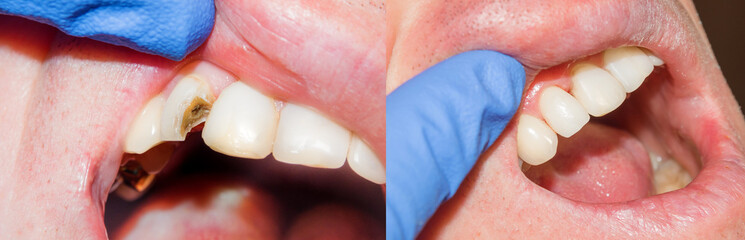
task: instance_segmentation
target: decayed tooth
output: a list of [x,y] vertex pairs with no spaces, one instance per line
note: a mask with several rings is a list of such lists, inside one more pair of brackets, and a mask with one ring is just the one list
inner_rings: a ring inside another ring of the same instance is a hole
[[161,116],[165,100],[164,96],[158,95],[149,101],[136,117],[130,126],[125,140],[123,148],[125,153],[129,153],[140,154],[145,152],[154,146],[162,142],[160,129],[161,123]]
[[355,172],[362,177],[377,184],[384,184],[386,180],[385,170],[379,159],[366,143],[364,143],[357,135],[353,135],[350,143],[347,157],[347,161],[352,169]]
[[273,150],[274,157],[279,161],[287,163],[303,165],[322,168],[339,168],[344,164],[350,140],[350,132],[346,129],[333,121],[310,109],[292,104],[287,104],[281,111],[280,118]]
[[624,87],[627,92],[632,92],[638,88],[643,82],[646,77],[653,71],[654,67],[647,55],[637,47],[628,46],[605,50],[603,54],[604,68],[610,72]]
[[202,137],[206,145],[216,151],[230,156],[259,159],[264,158],[271,153],[277,127],[279,116],[275,108],[274,100],[260,93],[242,82],[235,82],[224,89],[213,105],[202,132]]
[[567,138],[571,136],[581,129],[589,120],[589,116],[587,112],[577,100],[569,94],[560,88],[555,86],[551,86],[543,90],[540,97],[539,104],[540,111],[548,124],[555,132],[562,136]]
[[[525,114],[520,116],[518,124],[517,141],[517,148],[519,157],[525,162],[531,165],[540,165],[551,159],[556,154],[558,143],[558,139],[556,133],[543,121],[535,117]],[[527,168],[527,164],[521,167]]]
[[161,122],[161,138],[165,141],[183,141],[188,133],[191,129],[204,121],[208,113],[215,98],[207,82],[197,75],[193,74],[181,79],[177,84],[167,99],[163,110]]
[[659,66],[664,65],[664,61],[655,55],[650,51],[649,50],[644,48],[640,48],[648,57],[651,63],[655,66]]
[[604,70],[594,65],[585,63],[581,63],[574,66],[571,72],[572,88],[571,93],[582,105],[589,114],[597,117],[602,116],[614,110],[624,102],[626,95],[624,88],[614,77]]
[[119,174],[117,178],[121,178],[121,184],[117,187],[116,192],[117,195],[126,200],[131,201],[135,200],[145,193],[152,185],[155,175],[145,171],[138,161],[129,161],[120,167]]

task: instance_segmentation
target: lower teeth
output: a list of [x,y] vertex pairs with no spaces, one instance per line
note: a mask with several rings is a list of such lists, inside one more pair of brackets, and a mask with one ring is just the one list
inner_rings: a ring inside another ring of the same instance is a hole
[[680,189],[689,184],[692,180],[691,175],[678,163],[674,160],[670,159],[664,159],[656,154],[651,152],[649,153],[654,173],[655,194],[660,194]]

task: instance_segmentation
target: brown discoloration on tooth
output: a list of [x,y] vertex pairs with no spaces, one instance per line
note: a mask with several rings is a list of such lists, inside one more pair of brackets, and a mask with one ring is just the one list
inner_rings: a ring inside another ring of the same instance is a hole
[[194,98],[187,108],[183,115],[183,119],[180,128],[180,135],[186,135],[191,129],[204,121],[210,110],[212,105],[211,101],[206,100],[198,97],[199,98]]
[[144,191],[151,184],[154,179],[154,175],[150,174],[146,171],[145,171],[140,163],[136,161],[129,161],[120,167],[119,174],[123,180],[121,185],[130,187],[140,192]]

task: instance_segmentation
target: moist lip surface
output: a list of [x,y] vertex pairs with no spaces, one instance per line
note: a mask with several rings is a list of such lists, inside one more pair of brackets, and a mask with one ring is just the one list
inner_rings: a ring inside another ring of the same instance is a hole
[[[647,146],[677,160],[696,177],[693,182],[681,190],[622,203],[590,204],[567,199],[538,186],[526,178],[518,166],[515,140],[516,124],[514,120],[506,129],[503,134],[485,154],[464,182],[455,197],[441,207],[421,234],[422,238],[561,238],[653,238],[683,236],[738,238],[745,228],[745,204],[741,199],[745,190],[745,174],[742,136],[745,131],[742,115],[723,78],[696,17],[692,4],[672,1],[635,1],[529,2],[470,1],[453,5],[446,2],[395,2],[390,4],[389,19],[399,22],[389,29],[388,67],[387,88],[388,92],[427,67],[459,52],[477,49],[495,50],[512,56],[525,65],[530,87],[542,70],[620,46],[638,46],[647,48],[666,62],[665,71],[656,70],[638,90],[616,112],[617,125],[622,126]],[[528,103],[537,92],[525,91],[524,104]]]
[[[166,87],[183,64],[198,60],[210,61],[232,73],[248,84],[280,100],[311,106],[333,118],[368,142],[379,157],[384,155],[383,80],[384,64],[382,42],[367,35],[381,36],[382,26],[383,15],[379,4],[365,2],[361,7],[350,7],[340,2],[291,2],[261,1],[246,5],[236,1],[218,1],[217,18],[213,33],[205,44],[181,63],[85,39],[71,38],[44,26],[14,17],[0,16],[4,47],[0,49],[8,64],[2,69],[13,81],[2,81],[2,87],[13,90],[3,92],[3,97],[16,102],[2,111],[10,114],[2,129],[12,141],[3,141],[3,169],[8,179],[0,184],[7,197],[2,200],[3,214],[8,222],[0,230],[21,238],[36,236],[53,236],[57,238],[106,238],[102,218],[105,200],[116,173],[122,153],[120,141],[140,107]],[[374,26],[362,29],[359,25]]]

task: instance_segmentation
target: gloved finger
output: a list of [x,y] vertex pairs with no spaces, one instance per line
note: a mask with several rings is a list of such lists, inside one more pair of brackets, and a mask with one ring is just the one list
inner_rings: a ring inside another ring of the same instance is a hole
[[204,42],[211,32],[214,22],[215,9],[213,0],[191,0],[187,1],[171,0],[108,0],[0,0],[0,14],[6,14],[20,16],[36,21],[51,25],[72,36],[87,37],[111,44],[123,46],[142,52],[158,55],[174,60],[180,60],[198,47]]
[[388,239],[411,239],[416,235],[442,202],[453,195],[478,158],[499,136],[518,108],[525,82],[525,73],[522,65],[511,57],[492,51],[471,51],[454,56],[430,68],[403,84],[389,95],[386,100],[387,209],[386,219]]

